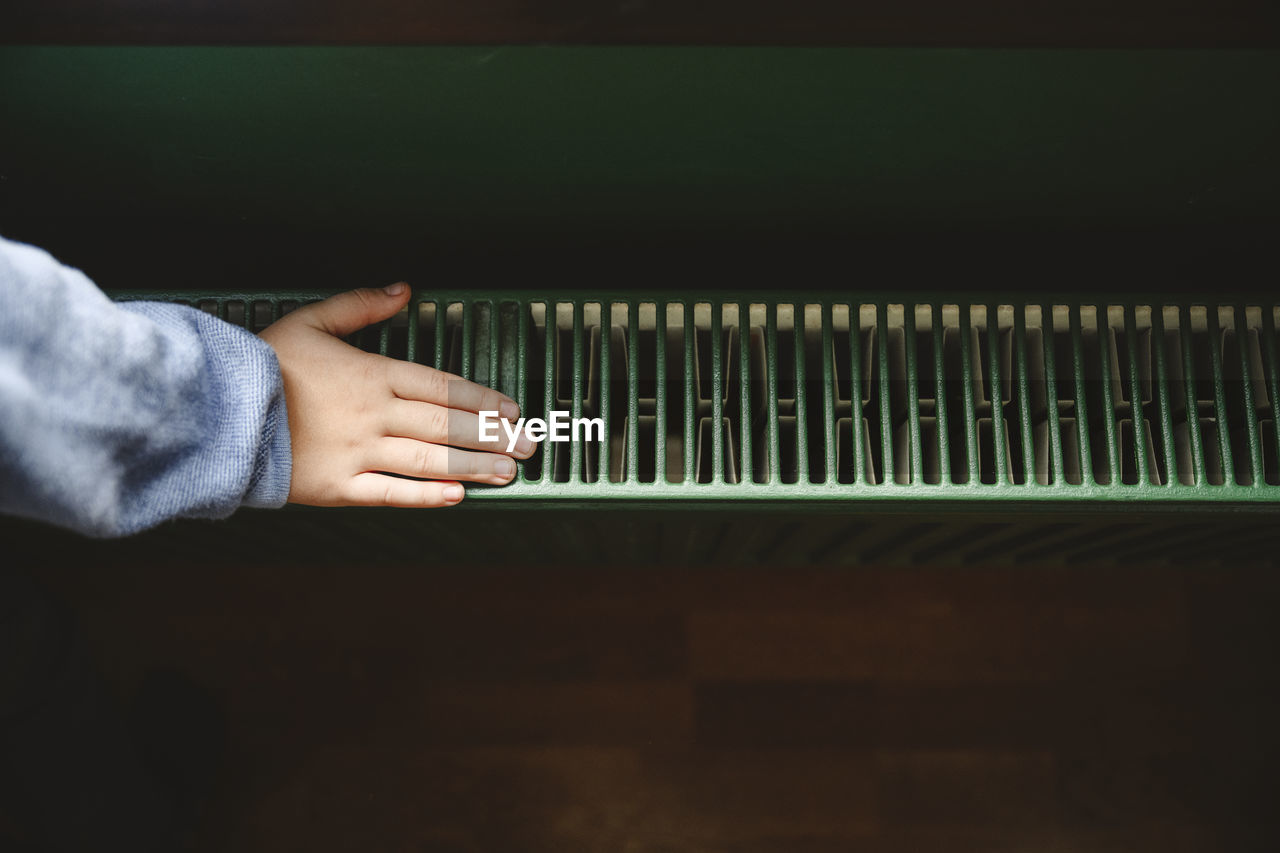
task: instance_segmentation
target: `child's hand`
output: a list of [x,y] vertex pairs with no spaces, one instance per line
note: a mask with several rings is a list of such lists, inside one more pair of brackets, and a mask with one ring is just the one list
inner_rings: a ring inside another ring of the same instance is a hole
[[[497,411],[513,422],[519,414],[515,402],[498,392],[423,365],[365,353],[339,339],[369,325],[389,318],[403,308],[411,295],[407,285],[399,284],[383,289],[357,289],[293,311],[260,333],[276,352],[283,375],[293,459],[289,502],[317,505],[451,506],[463,498],[462,480],[502,485],[514,478],[516,463],[502,452],[477,452],[458,448],[504,450],[506,443],[480,443],[477,411]],[[535,445],[523,436],[512,454],[520,459],[532,455]],[[405,475],[426,481],[393,477],[381,472]]]

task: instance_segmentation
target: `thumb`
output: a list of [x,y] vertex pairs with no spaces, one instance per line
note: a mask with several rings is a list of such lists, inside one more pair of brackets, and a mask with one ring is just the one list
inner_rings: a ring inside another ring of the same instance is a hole
[[402,282],[383,288],[363,288],[345,292],[297,310],[293,314],[311,326],[338,337],[345,337],[365,327],[392,317],[407,303],[410,295],[410,287]]

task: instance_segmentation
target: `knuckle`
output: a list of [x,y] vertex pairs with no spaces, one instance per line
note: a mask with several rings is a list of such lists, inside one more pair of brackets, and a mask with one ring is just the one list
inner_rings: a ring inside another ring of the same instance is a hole
[[377,356],[384,371],[382,378],[390,387],[407,385],[412,374],[410,370],[414,365],[392,357]]
[[366,353],[362,367],[363,374],[366,382],[372,385],[387,386],[390,382],[390,371],[394,362],[377,355]]
[[449,437],[449,418],[448,410],[441,407],[434,407],[428,412],[426,427],[428,435],[434,439],[444,440]]
[[450,379],[448,374],[438,371],[432,370],[427,376],[425,384],[425,393],[430,400],[448,405]]
[[418,476],[426,476],[431,472],[433,464],[435,460],[434,448],[428,445],[422,445],[414,450],[413,469]]

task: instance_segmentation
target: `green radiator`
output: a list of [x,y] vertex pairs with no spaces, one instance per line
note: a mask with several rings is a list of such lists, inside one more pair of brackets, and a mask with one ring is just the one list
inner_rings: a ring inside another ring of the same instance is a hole
[[[846,294],[833,290],[788,295],[757,293],[701,297],[655,291],[599,294],[471,291],[420,293],[400,315],[357,336],[353,343],[373,352],[426,364],[499,389],[519,402],[524,416],[546,418],[552,410],[604,422],[599,440],[545,441],[508,487],[471,489],[476,500],[591,505],[601,502],[782,502],[794,512],[816,503],[982,502],[1260,505],[1280,510],[1280,446],[1275,417],[1280,381],[1277,340],[1280,304],[1045,299],[1035,302],[995,295],[977,300]],[[115,294],[121,298],[166,298],[195,305],[255,331],[318,293]]]

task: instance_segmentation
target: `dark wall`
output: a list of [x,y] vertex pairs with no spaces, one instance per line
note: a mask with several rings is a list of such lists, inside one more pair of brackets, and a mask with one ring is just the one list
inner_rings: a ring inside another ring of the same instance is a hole
[[162,0],[7,0],[8,24],[0,28],[0,40],[12,43],[145,44],[294,43],[366,44],[381,43],[481,44],[510,43],[819,44],[917,46],[1188,47],[1280,46],[1280,8],[1268,0],[1057,0],[973,0],[961,3],[950,0],[788,0],[468,0],[208,0],[201,2]]
[[483,285],[535,282],[778,286],[1046,286],[1140,289],[1270,287],[1252,271],[1266,263],[1277,223],[1280,51],[959,50],[663,47],[297,48],[8,48],[0,49],[0,187],[0,233],[44,245],[109,287],[337,287],[398,279]]

